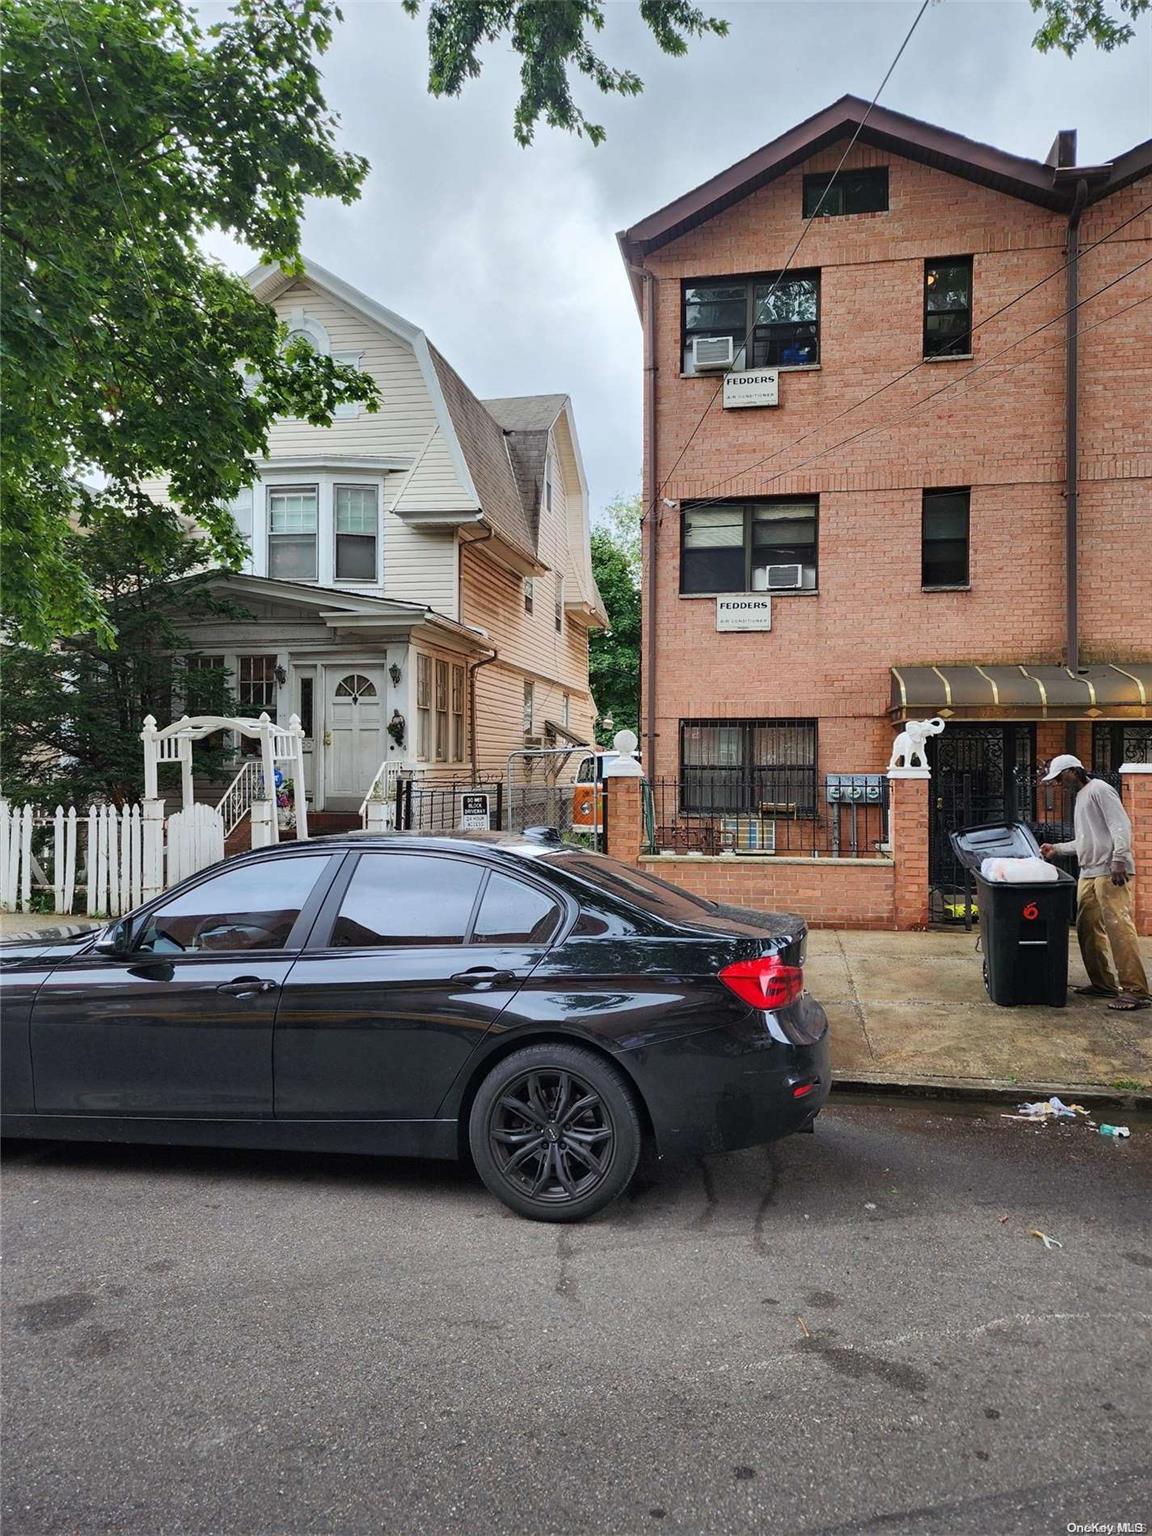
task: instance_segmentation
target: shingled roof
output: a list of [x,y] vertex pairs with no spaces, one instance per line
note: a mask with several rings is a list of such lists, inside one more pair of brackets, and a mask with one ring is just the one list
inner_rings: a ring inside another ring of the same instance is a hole
[[513,465],[508,436],[494,416],[474,394],[436,348],[429,344],[429,351],[470,474],[476,489],[483,513],[499,537],[529,559],[536,560],[537,518],[534,508],[530,513]]

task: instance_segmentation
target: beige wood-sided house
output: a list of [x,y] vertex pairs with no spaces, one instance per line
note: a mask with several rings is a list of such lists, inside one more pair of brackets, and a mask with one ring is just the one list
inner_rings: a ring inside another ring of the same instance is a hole
[[198,669],[227,668],[242,715],[267,713],[284,725],[296,713],[305,727],[306,788],[316,811],[357,810],[382,762],[416,765],[433,780],[502,776],[509,754],[528,745],[592,743],[595,711],[588,680],[588,632],[607,623],[590,563],[588,494],[570,400],[563,394],[479,400],[417,327],[308,262],[299,278],[265,266],[249,276],[254,291],[316,349],[372,374],[380,392],[378,413],[345,404],[327,429],[287,420],[275,424],[257,482],[231,508],[252,552],[242,572],[220,575],[219,584],[251,617],[185,626],[191,646],[185,702],[194,713]]

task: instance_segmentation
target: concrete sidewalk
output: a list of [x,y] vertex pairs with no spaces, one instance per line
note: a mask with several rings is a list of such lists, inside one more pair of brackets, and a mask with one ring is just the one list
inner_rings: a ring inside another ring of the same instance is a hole
[[[1025,1093],[1119,1090],[1152,1096],[1152,1010],[1123,1013],[1110,1011],[1103,1000],[1070,996],[1066,1008],[994,1006],[986,997],[976,933],[960,930],[913,933],[814,930],[810,933],[806,974],[808,985],[827,1010],[832,1028],[834,1079],[839,1082],[882,1085],[950,1087],[967,1090],[1018,1089]],[[1087,982],[1073,935],[1070,950],[1070,986]],[[1145,962],[1152,973],[1152,942],[1142,940]]]

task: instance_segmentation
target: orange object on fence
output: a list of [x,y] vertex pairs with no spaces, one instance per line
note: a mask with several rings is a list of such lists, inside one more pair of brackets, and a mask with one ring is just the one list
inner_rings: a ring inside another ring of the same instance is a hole
[[572,813],[572,824],[576,827],[597,828],[602,822],[603,786],[592,783],[577,783],[573,790]]

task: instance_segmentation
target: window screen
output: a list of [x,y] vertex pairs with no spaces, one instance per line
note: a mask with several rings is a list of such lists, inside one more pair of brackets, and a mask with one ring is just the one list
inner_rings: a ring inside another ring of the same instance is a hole
[[334,491],[335,541],[335,579],[375,582],[377,578],[377,548],[378,526],[377,496],[376,487],[337,485]]
[[270,488],[268,492],[269,524],[269,544],[268,567],[270,576],[287,580],[317,580],[317,523],[318,493],[315,487],[285,489]]
[[970,491],[964,490],[924,491],[922,514],[922,585],[926,588],[967,585],[969,577]]

